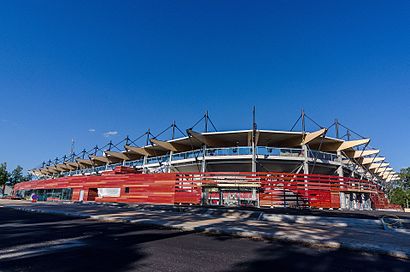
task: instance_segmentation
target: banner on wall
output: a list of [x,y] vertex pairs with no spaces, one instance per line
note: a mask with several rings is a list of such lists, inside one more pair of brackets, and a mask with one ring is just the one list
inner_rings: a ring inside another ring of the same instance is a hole
[[98,188],[98,197],[119,197],[120,195],[120,188]]

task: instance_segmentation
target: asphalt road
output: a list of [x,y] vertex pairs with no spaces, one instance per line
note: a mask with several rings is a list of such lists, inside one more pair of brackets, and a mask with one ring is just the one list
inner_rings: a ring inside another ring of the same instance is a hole
[[276,242],[255,241],[221,236],[209,236],[187,232],[163,229],[132,224],[104,223],[82,219],[75,219],[62,216],[30,213],[0,207],[0,271],[194,271],[354,271],[410,271],[410,262],[385,256],[366,254],[342,250],[320,250]]

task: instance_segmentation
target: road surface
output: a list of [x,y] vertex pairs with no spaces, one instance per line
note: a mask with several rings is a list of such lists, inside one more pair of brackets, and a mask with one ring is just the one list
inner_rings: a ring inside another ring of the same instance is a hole
[[329,271],[410,271],[410,262],[392,257],[366,254],[343,250],[321,250],[277,242],[256,241],[220,236],[210,236],[186,232],[132,224],[114,223],[104,223],[88,220],[71,218],[62,216],[31,213],[4,208],[0,208],[0,271],[168,271]]

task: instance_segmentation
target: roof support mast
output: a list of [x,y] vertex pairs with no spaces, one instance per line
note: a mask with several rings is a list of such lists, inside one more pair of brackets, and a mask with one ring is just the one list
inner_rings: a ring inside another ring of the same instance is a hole
[[[170,150],[169,153],[168,165],[167,170],[168,173],[172,173],[171,172],[172,157],[174,152],[173,150]],[[175,138],[176,121],[174,120],[172,124],[172,140],[176,139]]]
[[[202,157],[201,168],[201,172],[206,172],[206,152],[207,148],[206,144],[203,144]],[[205,133],[208,132],[208,123],[209,117],[208,110],[206,110],[205,114],[203,118],[204,118],[204,123],[205,125],[204,130],[205,128]]]
[[[146,167],[148,156],[146,153],[143,158],[143,173],[147,173],[148,171],[148,169]],[[146,133],[146,144],[147,146],[150,142],[150,136],[151,134],[150,129],[149,127]]]
[[256,121],[256,109],[254,105],[253,110],[253,116],[252,121],[253,119],[252,128],[252,172],[256,172],[257,168],[256,170],[256,132],[257,128]]
[[[308,147],[306,143],[303,143],[302,146],[304,158],[303,165],[304,174],[309,174],[309,169],[308,158],[309,160],[308,151]],[[305,113],[303,109],[301,111],[301,119],[303,139],[305,139],[306,135],[306,128],[305,117]]]
[[335,119],[334,123],[335,127],[335,135],[338,140],[339,138],[339,123],[338,119]]
[[[337,150],[336,152],[337,156],[337,159],[339,163],[339,166],[337,168],[337,173],[339,177],[343,177],[344,176],[343,165],[343,158],[341,150]],[[340,139],[339,130],[339,123],[338,119],[335,119],[335,126],[336,138],[339,139]],[[341,184],[343,184],[342,182]]]
[[[304,156],[303,167],[304,174],[309,174],[309,167],[308,158],[309,160],[308,153],[308,147],[306,143],[305,143],[302,144],[303,156]],[[303,143],[304,141],[306,136],[306,132],[305,113],[303,107],[301,110],[301,117],[300,115],[301,121],[302,131],[302,135]],[[308,197],[308,176],[304,176],[304,183],[305,197]]]
[[209,118],[208,109],[205,113],[205,117],[204,121],[205,125],[205,132],[208,132],[208,120]]

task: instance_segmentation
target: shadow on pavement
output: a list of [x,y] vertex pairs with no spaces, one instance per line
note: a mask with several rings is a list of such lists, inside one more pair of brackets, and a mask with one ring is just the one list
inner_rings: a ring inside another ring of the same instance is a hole
[[[265,242],[234,238],[224,235],[210,236],[198,235],[191,232],[163,229],[140,224],[106,223],[55,215],[31,213],[4,208],[0,208],[0,271],[174,271],[340,271],[391,271],[400,272],[410,271],[410,262],[392,257],[359,253],[340,249],[314,249],[281,242]],[[348,237],[350,229],[346,227],[338,227],[331,230],[331,237],[328,229],[321,230],[319,225],[313,232],[311,226],[296,225],[291,220],[271,229],[278,236],[286,228],[286,235],[291,234],[302,240],[308,238],[324,242],[329,241],[336,237],[344,236]],[[186,221],[201,226],[197,229],[226,227],[234,229],[238,227],[236,219],[216,223],[206,220],[201,221],[194,215],[184,216]],[[51,246],[43,243],[52,243],[61,241],[69,246],[61,248]],[[167,214],[157,214],[155,218],[165,218]],[[265,228],[255,225],[255,229]],[[376,235],[370,231],[368,235]],[[63,239],[71,239],[68,243]]]
[[383,272],[390,271],[401,272],[410,271],[410,263],[405,260],[400,260],[393,257],[366,254],[338,249],[331,250],[329,249],[313,250],[308,248],[300,247],[283,243],[274,243],[256,251],[256,257],[239,263],[225,271],[246,271],[250,272],[255,271],[312,271],[318,272],[333,271],[338,271],[342,272],[349,271],[364,271]]
[[[188,232],[172,231],[163,232],[148,226],[138,226],[129,224],[113,223],[100,223],[82,219],[74,219],[56,215],[32,214],[25,212],[1,208],[1,217],[6,220],[1,220],[0,229],[0,271],[124,271],[138,267],[140,261],[148,256],[140,250],[144,243],[188,234]],[[67,239],[71,245],[73,240],[77,242],[76,247],[60,247]],[[59,246],[52,246],[54,241],[58,242]]]

